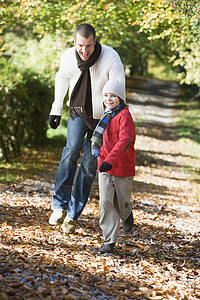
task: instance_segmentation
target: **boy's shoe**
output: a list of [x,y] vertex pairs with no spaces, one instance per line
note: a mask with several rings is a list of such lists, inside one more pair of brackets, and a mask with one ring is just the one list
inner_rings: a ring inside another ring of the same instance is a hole
[[61,227],[64,232],[70,234],[68,233],[73,233],[75,232],[76,224],[77,222],[73,220],[72,220],[67,216],[66,216]]
[[134,223],[132,211],[131,211],[130,215],[128,217],[122,224],[123,229],[127,234],[130,230],[131,231],[132,228]]
[[99,251],[102,253],[113,253],[114,249],[115,243],[110,243],[112,244],[107,244],[102,247],[101,247]]
[[54,225],[58,225],[62,224],[63,221],[66,216],[67,212],[67,211],[59,209],[55,210],[53,210],[53,212],[50,217],[49,220],[49,224]]

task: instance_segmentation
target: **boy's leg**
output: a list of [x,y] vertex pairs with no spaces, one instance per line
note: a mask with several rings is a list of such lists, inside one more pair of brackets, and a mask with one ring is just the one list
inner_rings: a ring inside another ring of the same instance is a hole
[[99,173],[99,182],[100,198],[100,202],[99,206],[100,210],[100,221],[99,223],[101,228],[103,232],[104,244],[114,244],[117,238],[119,228],[120,224],[120,220],[118,214],[114,205],[115,189],[112,178],[114,178],[112,176],[105,172],[101,173]]
[[128,232],[132,229],[133,225],[132,205],[130,201],[131,197],[133,178],[134,177],[117,177],[113,176],[113,180],[116,192],[115,202],[115,206],[118,213],[122,222],[123,229],[127,232]]
[[116,192],[116,201],[115,206],[122,222],[123,222],[127,219],[130,214],[132,210],[132,206],[131,201],[130,203],[132,189],[133,177],[119,177],[113,176],[113,181]]

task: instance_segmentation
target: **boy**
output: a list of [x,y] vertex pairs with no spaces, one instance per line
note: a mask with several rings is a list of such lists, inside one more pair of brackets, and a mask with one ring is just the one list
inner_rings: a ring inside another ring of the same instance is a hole
[[99,180],[100,200],[99,209],[100,207],[100,226],[103,232],[104,246],[100,248],[100,253],[111,253],[113,252],[119,229],[120,223],[120,218],[122,221],[122,226],[125,232],[129,232],[133,226],[132,206],[130,202],[132,187],[133,176],[135,175],[135,151],[134,147],[135,139],[135,126],[127,105],[125,103],[125,86],[123,82],[109,80],[105,85],[103,89],[103,100],[106,110],[103,116],[99,122],[94,132],[92,139],[92,154],[98,157]]

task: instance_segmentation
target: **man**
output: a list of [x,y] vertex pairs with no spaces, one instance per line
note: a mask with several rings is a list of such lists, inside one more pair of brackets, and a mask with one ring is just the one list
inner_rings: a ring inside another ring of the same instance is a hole
[[[49,223],[53,225],[62,224],[62,230],[67,233],[75,233],[76,221],[80,215],[88,199],[91,187],[96,175],[97,165],[96,157],[91,155],[91,137],[98,121],[103,114],[104,110],[102,99],[102,90],[106,82],[110,79],[121,81],[125,86],[125,78],[123,65],[117,52],[108,46],[100,45],[96,40],[95,28],[86,22],[77,26],[75,30],[74,39],[75,46],[65,51],[61,58],[60,68],[55,77],[55,97],[49,117],[49,123],[52,129],[56,129],[59,125],[61,117],[64,98],[69,88],[69,99],[68,104],[70,113],[67,128],[67,143],[63,150],[62,156],[56,178],[52,202],[52,208],[53,212],[50,217]],[[75,179],[77,163],[83,147],[84,153]]]

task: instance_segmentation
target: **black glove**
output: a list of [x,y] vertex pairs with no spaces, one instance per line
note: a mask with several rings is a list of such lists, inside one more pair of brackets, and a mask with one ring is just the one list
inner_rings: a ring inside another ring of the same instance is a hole
[[49,124],[52,129],[56,129],[59,125],[60,124],[61,116],[53,115],[49,115]]
[[100,172],[110,171],[112,169],[112,165],[107,162],[104,161],[100,166],[99,169]]

